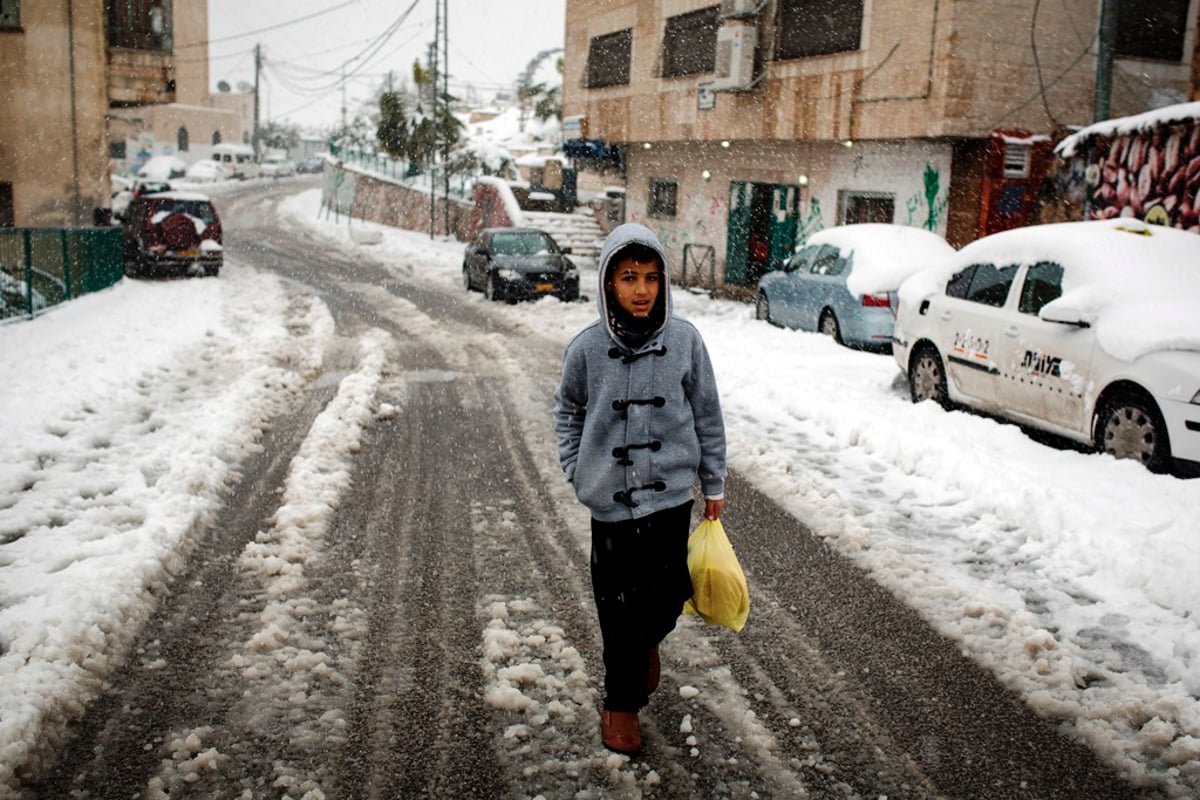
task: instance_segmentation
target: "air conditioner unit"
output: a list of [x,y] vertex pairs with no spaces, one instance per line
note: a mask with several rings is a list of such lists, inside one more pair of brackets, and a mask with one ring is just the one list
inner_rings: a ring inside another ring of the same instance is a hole
[[736,18],[757,16],[764,4],[759,0],[722,0],[719,13],[722,18]]
[[750,24],[727,24],[717,30],[715,77],[711,87],[713,91],[743,91],[751,88],[754,80],[754,59],[757,40],[757,28]]

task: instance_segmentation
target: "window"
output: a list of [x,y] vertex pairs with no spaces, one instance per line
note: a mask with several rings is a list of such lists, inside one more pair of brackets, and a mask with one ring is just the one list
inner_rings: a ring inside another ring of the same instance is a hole
[[1019,305],[1019,312],[1027,314],[1037,315],[1043,306],[1061,296],[1063,269],[1061,265],[1049,262],[1042,262],[1031,266],[1027,273]]
[[110,46],[143,50],[167,52],[172,51],[172,5],[170,0],[105,0]]
[[700,10],[667,18],[665,25],[662,52],[663,65],[662,77],[677,77],[714,71],[717,31],[720,24],[718,5]]
[[180,152],[188,152],[189,148],[189,137],[187,128],[183,126],[180,126],[177,132],[177,150]]
[[985,305],[997,307],[1002,307],[1005,303],[1017,271],[1017,266],[1007,266],[1003,268],[997,268],[991,264],[975,265],[972,277],[964,299]]
[[967,292],[976,269],[978,265],[973,265],[953,275],[947,284],[945,293],[948,297],[960,299],[965,299]]
[[1189,0],[1157,0],[1152,6],[1153,12],[1148,11],[1145,4],[1129,1],[1118,4],[1116,54],[1121,57],[1179,62],[1183,60],[1185,33],[1187,29]]
[[0,228],[11,228],[15,226],[15,208],[14,201],[13,186],[11,182],[0,182]]
[[857,192],[842,192],[840,196],[840,224],[879,223],[892,223],[894,219],[894,196],[889,193]]
[[777,33],[775,58],[783,60],[859,50],[864,16],[864,0],[780,0],[776,29]]
[[1003,176],[1007,178],[1029,178],[1031,146],[1027,144],[1019,144],[1010,142],[1005,144],[1004,153]]
[[20,27],[20,0],[0,0],[0,29],[14,29]]
[[659,217],[676,217],[677,184],[674,180],[656,179],[651,179],[649,193],[648,213],[652,216]]
[[587,65],[587,88],[597,88],[618,85],[627,85],[630,81],[630,71],[632,36],[632,29],[627,29],[595,38],[590,41]]
[[110,159],[123,160],[127,157],[127,142],[123,139],[118,141],[111,141],[109,144],[109,155]]
[[837,249],[829,246],[824,246],[814,260],[810,269],[810,274],[817,275],[836,276],[842,272],[844,265]]

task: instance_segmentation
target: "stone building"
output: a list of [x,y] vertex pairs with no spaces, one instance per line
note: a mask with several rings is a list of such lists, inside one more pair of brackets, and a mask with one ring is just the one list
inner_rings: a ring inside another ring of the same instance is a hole
[[[816,229],[851,222],[882,221],[927,227],[959,246],[993,231],[1037,221],[1037,198],[1053,159],[1053,145],[1067,130],[1092,122],[1096,81],[1099,2],[1014,0],[983,5],[962,0],[567,0],[563,101],[564,129],[575,132],[564,147],[581,168],[621,177],[625,191],[625,218],[649,224],[697,282],[748,286]],[[1197,0],[1162,0],[1148,16],[1141,4],[1121,3],[1111,104],[1113,116],[1136,112],[1187,97],[1196,47]]]
[[97,0],[0,0],[0,169],[0,227],[87,226],[102,218],[111,204],[110,168],[129,167],[138,157],[187,151],[197,144],[210,147],[214,138],[241,142],[254,119],[241,108],[228,108],[212,103],[208,95],[207,0],[126,0],[120,3]]

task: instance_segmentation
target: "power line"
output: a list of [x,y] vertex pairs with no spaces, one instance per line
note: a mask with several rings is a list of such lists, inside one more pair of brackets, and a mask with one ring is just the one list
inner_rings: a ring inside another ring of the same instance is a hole
[[184,49],[204,46],[256,36],[263,33],[283,28],[321,16],[325,15],[363,1],[361,0],[348,0],[341,4],[304,16],[269,26],[217,39],[211,39],[199,42],[195,42],[179,45],[178,49]]

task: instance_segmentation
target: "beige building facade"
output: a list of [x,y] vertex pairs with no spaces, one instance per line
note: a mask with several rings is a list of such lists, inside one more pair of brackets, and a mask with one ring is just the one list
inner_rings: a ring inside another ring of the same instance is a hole
[[15,9],[8,9],[0,24],[0,122],[0,226],[91,225],[94,208],[108,206],[109,184],[103,156],[108,148],[105,120],[108,104],[105,18],[102,3],[67,3],[50,0],[28,0]]
[[83,227],[103,219],[111,204],[110,172],[129,169],[149,155],[189,153],[188,162],[209,154],[213,140],[244,142],[253,126],[253,95],[213,102],[208,91],[207,0],[146,0],[110,4],[95,0],[0,0],[0,171],[0,227]]
[[[927,227],[959,245],[997,229],[1034,222],[1053,142],[1072,127],[1091,123],[1095,99],[1100,1],[1005,0],[987,4],[966,0],[567,0],[563,101],[564,127],[603,158],[580,158],[579,167],[611,167],[625,178],[625,218],[644,222],[659,233],[677,261],[717,284],[747,285],[816,229],[849,222],[884,221]],[[1192,75],[1199,0],[1169,0],[1123,20],[1111,96],[1111,117],[1183,100],[1194,89]]]

